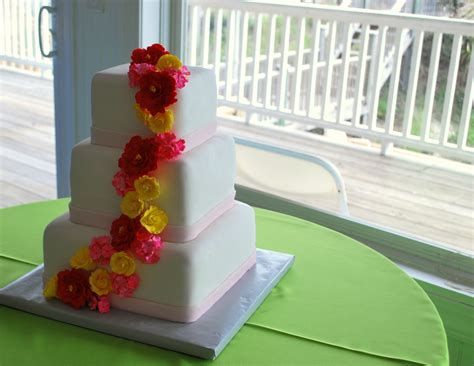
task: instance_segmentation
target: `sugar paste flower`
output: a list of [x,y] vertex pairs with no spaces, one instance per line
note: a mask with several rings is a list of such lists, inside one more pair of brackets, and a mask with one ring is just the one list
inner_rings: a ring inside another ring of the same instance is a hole
[[135,99],[142,109],[147,109],[153,116],[157,113],[165,113],[165,108],[175,103],[177,101],[176,80],[166,72],[152,72],[154,73],[149,73],[140,78],[139,84],[140,90],[135,95]]
[[183,66],[182,63],[178,57],[174,55],[170,54],[166,54],[166,55],[161,56],[156,65],[156,68],[162,71],[170,69],[179,70]]
[[157,143],[154,138],[142,138],[139,136],[133,136],[126,145],[124,151],[119,160],[119,166],[125,174],[131,177],[137,177],[149,173],[157,168],[158,158]]
[[142,109],[136,102],[135,107],[137,113],[137,117],[144,122],[147,127],[153,132],[157,134],[165,132],[171,131],[174,123],[174,115],[171,110],[167,110],[163,113],[158,113],[153,116],[146,110],[142,110]]
[[132,191],[127,193],[122,200],[120,205],[122,213],[133,219],[140,215],[144,208],[144,201],[140,199],[139,195],[136,191]]
[[129,67],[128,75],[129,81],[129,86],[131,87],[135,87],[139,86],[140,79],[147,74],[151,72],[156,72],[156,70],[155,66],[147,63],[141,63],[137,64],[135,63],[131,63]]
[[89,276],[88,272],[82,269],[73,269],[67,270],[67,269],[58,273],[57,292],[57,296],[63,303],[67,304],[76,309],[78,309],[84,306],[91,296],[91,292],[88,280]]
[[112,281],[109,275],[108,271],[103,268],[97,268],[89,277],[89,283],[93,292],[99,296],[106,295],[112,291]]
[[185,141],[182,139],[177,139],[175,134],[171,132],[167,132],[169,133],[164,133],[156,135],[155,139],[158,147],[157,151],[158,157],[162,159],[171,160],[176,158],[184,151],[185,147]]
[[128,192],[133,190],[133,182],[131,178],[126,173],[121,170],[114,175],[112,182],[112,184],[115,189],[117,194],[122,197]]
[[92,270],[97,266],[92,258],[91,259],[89,247],[86,246],[79,249],[70,260],[70,264],[72,268],[90,270]]
[[110,232],[111,238],[111,244],[116,251],[124,251],[129,249],[132,242],[135,238],[135,233],[141,226],[138,219],[132,219],[127,216],[122,214],[118,219],[114,220],[111,226]]
[[153,234],[160,234],[168,223],[168,217],[164,211],[155,206],[150,206],[143,214],[140,221],[144,228]]
[[54,275],[48,280],[44,287],[43,294],[44,297],[49,298],[57,297],[57,287],[58,279],[57,275]]
[[118,274],[112,273],[111,276],[112,280],[113,292],[121,297],[130,297],[138,286],[139,286],[140,280],[139,276],[136,273],[130,276],[126,276]]
[[146,175],[134,180],[134,187],[140,199],[144,201],[148,201],[153,200],[159,197],[160,193],[160,187],[158,182],[156,178]]
[[99,298],[99,300],[97,306],[100,313],[106,313],[110,311],[110,304],[108,298],[105,296],[103,296]]
[[162,242],[161,237],[151,234],[147,230],[142,230],[137,233],[137,238],[132,242],[131,249],[133,253],[137,258],[143,262],[148,264],[152,264],[157,263],[160,259],[160,251],[163,246]]
[[147,63],[155,65],[162,56],[168,54],[168,52],[162,45],[158,44],[153,44],[145,49],[141,48],[137,48],[132,52],[131,59],[133,63]]
[[114,254],[111,258],[110,262],[110,266],[113,272],[117,274],[120,274],[128,276],[132,275],[135,272],[136,266],[134,259],[127,252],[118,252]]
[[178,70],[174,69],[169,69],[165,71],[176,80],[176,87],[179,89],[184,88],[188,81],[190,74],[190,73],[186,66],[182,66],[182,68]]
[[108,265],[111,257],[115,252],[115,250],[111,244],[111,238],[108,236],[100,236],[92,238],[91,242],[89,246],[89,252],[92,259],[97,263],[103,265]]

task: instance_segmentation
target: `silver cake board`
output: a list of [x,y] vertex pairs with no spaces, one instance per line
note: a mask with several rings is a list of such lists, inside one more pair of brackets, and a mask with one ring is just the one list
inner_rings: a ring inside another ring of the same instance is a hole
[[104,315],[88,309],[75,310],[57,300],[46,300],[42,294],[43,283],[42,278],[43,264],[0,290],[0,304],[35,314],[108,334],[191,355],[206,359],[215,359],[249,318],[292,265],[295,257],[289,254],[257,249],[257,260],[255,265],[217,302],[197,321],[185,324],[168,321],[115,309]]

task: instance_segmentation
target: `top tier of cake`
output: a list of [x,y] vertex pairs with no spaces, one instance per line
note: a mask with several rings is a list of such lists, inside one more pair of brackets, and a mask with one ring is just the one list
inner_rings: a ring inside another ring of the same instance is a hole
[[[137,116],[134,107],[136,89],[130,88],[127,74],[129,65],[124,64],[101,71],[95,74],[92,81],[92,126],[91,133],[92,143],[117,147],[123,147],[133,135],[152,136],[153,134]],[[195,67],[189,67],[190,74],[189,81],[184,88],[177,90],[177,102],[170,107],[174,115],[174,123],[173,130],[178,138],[196,140],[196,135],[209,135],[215,127],[215,123],[217,95],[215,77],[211,70]]]

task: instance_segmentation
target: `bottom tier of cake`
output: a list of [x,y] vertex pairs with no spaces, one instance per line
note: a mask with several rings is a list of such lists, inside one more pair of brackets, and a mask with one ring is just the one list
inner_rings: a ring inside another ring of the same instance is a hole
[[[255,221],[253,208],[237,201],[234,206],[198,235],[194,240],[184,243],[166,243],[161,252],[161,260],[155,264],[137,263],[137,272],[141,279],[140,285],[131,298],[112,296],[111,302],[114,307],[133,312],[179,322],[193,322],[203,314],[255,264]],[[109,235],[107,231],[89,226],[74,224],[69,221],[68,214],[64,214],[49,224],[45,231],[44,238],[44,281],[69,266],[69,260],[80,247],[87,246],[93,236]]]

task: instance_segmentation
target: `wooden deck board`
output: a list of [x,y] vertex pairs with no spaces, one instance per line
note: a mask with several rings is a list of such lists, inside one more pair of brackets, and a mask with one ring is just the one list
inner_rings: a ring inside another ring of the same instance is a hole
[[0,207],[4,207],[56,198],[56,182],[54,120],[53,85],[52,81],[0,69]]
[[[271,144],[275,143],[287,148],[310,153],[327,159],[337,166],[344,179],[347,193],[350,212],[354,217],[440,243],[472,251],[474,236],[474,168],[470,165],[424,155],[397,151],[395,156],[382,156],[375,151],[369,151],[317,140],[305,139],[252,126],[239,125],[223,121],[221,129],[225,132],[244,137],[254,138]],[[297,194],[286,198],[298,200],[321,208],[337,210],[336,201],[330,206],[326,200],[322,201],[316,196],[312,199],[304,198]]]
[[[253,137],[258,133],[258,139],[282,145],[287,148],[301,150],[327,158],[338,167],[345,181],[351,214],[356,217],[431,240],[461,248],[473,250],[474,224],[474,171],[472,166],[412,153],[398,153],[394,156],[384,157],[372,151],[357,149],[317,140],[308,140],[250,127],[233,124],[223,124],[223,130],[237,135]],[[53,86],[51,81],[0,70],[0,207],[56,198]],[[337,203],[321,196],[310,197],[296,193],[292,198],[327,209],[337,210]]]

